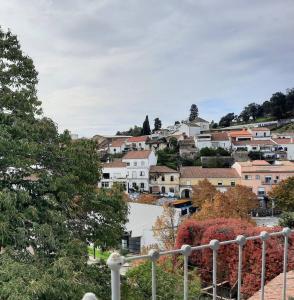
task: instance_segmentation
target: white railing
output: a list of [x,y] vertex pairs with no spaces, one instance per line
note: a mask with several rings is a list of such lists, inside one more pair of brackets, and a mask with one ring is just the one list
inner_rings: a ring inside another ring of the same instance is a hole
[[260,299],[264,300],[265,273],[266,261],[266,242],[270,237],[277,236],[284,236],[283,269],[283,284],[281,294],[281,299],[286,300],[287,283],[286,272],[287,274],[288,251],[288,243],[289,235],[294,232],[288,228],[284,228],[282,231],[269,233],[265,231],[261,232],[260,235],[246,237],[242,235],[237,236],[235,240],[220,241],[216,240],[211,240],[209,244],[201,245],[192,247],[189,245],[184,245],[179,249],[160,252],[156,250],[150,250],[148,255],[143,255],[128,257],[124,257],[117,253],[116,252],[111,254],[107,261],[108,266],[111,270],[111,300],[121,300],[120,285],[120,270],[124,263],[137,260],[151,260],[152,264],[151,281],[152,279],[152,300],[156,300],[156,262],[160,256],[164,256],[178,254],[184,256],[184,268],[183,281],[184,285],[183,294],[183,299],[188,300],[188,259],[192,252],[211,248],[213,256],[212,261],[212,287],[213,291],[212,296],[213,300],[217,300],[217,255],[219,247],[227,245],[236,244],[238,245],[238,266],[237,283],[238,281],[237,299],[241,300],[242,267],[243,247],[247,241],[258,240],[258,239],[262,241],[262,253],[261,280]]

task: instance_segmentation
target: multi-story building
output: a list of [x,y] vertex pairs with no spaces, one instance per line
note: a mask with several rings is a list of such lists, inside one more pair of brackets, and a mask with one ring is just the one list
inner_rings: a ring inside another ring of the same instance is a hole
[[114,183],[119,183],[123,185],[125,190],[127,189],[127,182],[128,178],[127,173],[127,164],[121,161],[114,161],[112,162],[103,164],[102,167],[102,173],[100,182],[98,183],[98,187],[101,188],[110,188],[112,187]]
[[229,137],[232,142],[235,141],[248,141],[252,140],[252,135],[247,129],[243,128],[242,130],[232,131],[228,132]]
[[291,138],[274,138],[271,140],[275,143],[277,151],[283,151],[287,153],[287,159],[292,161],[293,159],[294,161],[294,139],[293,137]]
[[267,206],[267,197],[273,186],[277,184],[282,180],[292,176],[294,176],[294,163],[287,161],[276,161],[276,163],[272,165],[264,160],[256,160],[254,161],[241,162],[237,162],[231,167],[236,170],[238,174],[241,178],[241,184],[250,187],[255,194],[260,198],[260,204],[263,208]]
[[196,135],[195,142],[196,147],[200,150],[206,147],[215,149],[220,148],[226,149],[227,151],[231,150],[231,142],[230,140],[227,132],[214,132],[210,133],[204,133],[197,136]]
[[150,146],[146,145],[146,143],[149,139],[149,137],[147,136],[139,136],[137,137],[131,137],[127,139],[126,144],[125,150],[128,151],[134,151],[138,150],[139,151],[144,150],[148,150]]
[[269,139],[271,138],[271,134],[270,129],[269,129],[265,127],[252,127],[254,128],[249,128],[248,132],[250,132],[252,136],[253,139],[259,139],[257,140],[264,139]]
[[128,186],[128,190],[149,191],[149,174],[150,166],[157,164],[157,158],[154,152],[150,150],[143,150],[139,151],[130,151],[126,153],[122,159],[122,163],[126,163],[127,175]]
[[171,193],[177,195],[179,195],[179,172],[166,166],[155,166],[155,165],[150,167],[149,178],[149,186],[150,193],[163,193],[161,194]]
[[188,198],[191,196],[193,186],[197,186],[200,181],[206,179],[220,191],[225,192],[229,187],[234,187],[238,184],[240,184],[241,177],[235,169],[229,168],[211,168],[193,167],[190,166],[186,167],[182,167],[180,170],[180,191],[181,197]]
[[119,154],[124,152],[126,147],[126,143],[127,139],[123,138],[124,139],[119,139],[113,140],[109,146],[109,153],[112,154]]

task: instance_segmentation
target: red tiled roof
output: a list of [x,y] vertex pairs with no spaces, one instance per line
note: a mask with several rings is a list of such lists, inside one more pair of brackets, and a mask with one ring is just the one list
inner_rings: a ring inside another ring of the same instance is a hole
[[211,133],[211,140],[214,141],[224,141],[229,140],[228,133],[226,132],[220,132],[216,133]]
[[103,164],[103,166],[102,164],[103,168],[122,168],[127,166],[127,164],[119,160],[117,160],[115,161]]
[[276,139],[271,139],[277,144],[293,144],[293,141],[291,141],[291,138],[274,138]]
[[166,166],[157,166],[154,165],[150,167],[150,173],[177,173],[177,170],[172,169]]
[[232,142],[235,146],[239,146],[254,145],[275,145],[275,143],[271,140],[249,140],[251,141],[247,140],[249,141],[232,141]]
[[246,129],[242,129],[244,130],[232,131],[227,134],[231,137],[236,137],[243,136],[250,137],[252,136]]
[[135,142],[133,143],[138,142],[143,142],[147,141],[148,137],[149,136],[139,136],[137,137],[132,137],[127,139],[128,142]]
[[124,159],[147,159],[150,155],[152,151],[150,150],[143,150],[141,151],[131,151],[125,154],[123,158]]
[[183,178],[238,178],[240,177],[236,170],[231,168],[212,168],[192,167],[182,167],[180,171],[182,179]]
[[118,140],[114,140],[110,145],[110,147],[120,147],[125,143],[126,139],[116,139]]
[[[265,285],[265,290],[264,299],[269,300],[277,300],[282,299],[283,279],[283,272],[276,277]],[[286,299],[290,299],[290,297],[294,297],[294,271],[289,271],[286,276],[287,276],[287,284]],[[247,300],[259,300],[261,296],[260,295],[260,291],[259,291]]]

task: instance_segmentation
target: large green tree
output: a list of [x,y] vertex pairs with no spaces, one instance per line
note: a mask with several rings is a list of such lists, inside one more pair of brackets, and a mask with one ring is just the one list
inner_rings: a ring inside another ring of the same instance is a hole
[[150,125],[148,116],[147,114],[143,123],[142,131],[142,135],[150,135],[151,133]]
[[189,121],[191,122],[193,121],[198,117],[199,113],[199,112],[198,108],[196,104],[192,104],[190,110]]
[[84,292],[93,291],[102,299],[109,299],[109,274],[104,264],[87,265],[87,244],[92,241],[98,246],[106,248],[116,246],[122,233],[127,214],[127,206],[119,189],[108,192],[96,190],[96,185],[100,175],[99,159],[93,141],[71,141],[68,131],[58,135],[56,123],[42,115],[41,103],[37,96],[37,72],[31,59],[23,53],[16,36],[9,31],[5,33],[0,27],[0,299],[51,299],[81,299]]

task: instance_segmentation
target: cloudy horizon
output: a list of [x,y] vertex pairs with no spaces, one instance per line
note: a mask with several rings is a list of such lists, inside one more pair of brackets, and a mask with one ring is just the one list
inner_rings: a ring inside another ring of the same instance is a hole
[[44,114],[52,118],[58,125],[60,130],[68,129],[74,133],[89,137],[95,134],[113,134],[117,131],[127,130],[134,125],[142,125],[147,114],[152,127],[154,118],[159,117],[165,126],[186,118],[192,103],[198,104],[200,116],[208,120],[218,121],[221,116],[231,112],[239,113],[244,106],[251,102],[260,103],[270,98],[272,93],[294,87],[294,2],[290,0],[281,1],[265,0],[251,2],[243,0],[156,1],[112,0],[93,1],[89,0],[31,0],[25,1],[11,0],[1,1],[0,24],[5,31],[8,27],[18,36],[24,52],[32,58],[39,73],[39,97],[43,104]]

